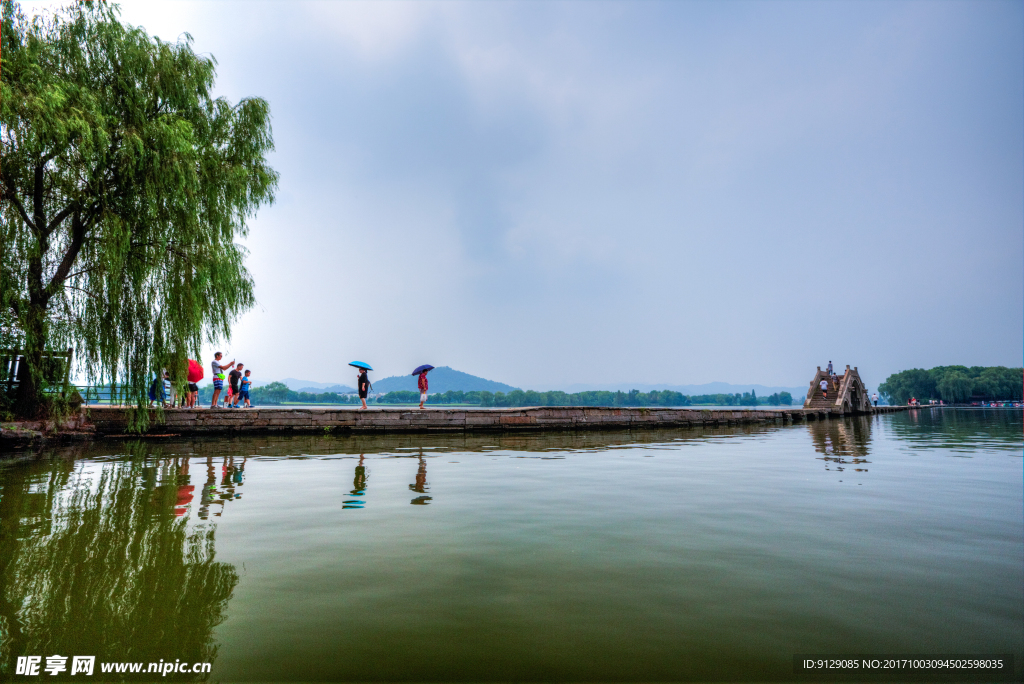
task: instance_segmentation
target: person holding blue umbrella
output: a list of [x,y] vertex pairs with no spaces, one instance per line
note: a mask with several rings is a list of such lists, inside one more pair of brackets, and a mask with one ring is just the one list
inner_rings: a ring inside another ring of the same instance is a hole
[[355,361],[348,364],[360,370],[359,374],[357,378],[357,384],[358,394],[362,404],[360,410],[364,410],[368,408],[366,402],[369,390],[372,386],[368,379],[367,372],[373,368],[367,363],[359,361]]
[[414,370],[412,375],[419,376],[418,381],[418,386],[420,393],[420,400],[419,409],[424,409],[424,404],[427,398],[428,384],[427,377],[427,373],[435,367],[428,365],[421,365]]

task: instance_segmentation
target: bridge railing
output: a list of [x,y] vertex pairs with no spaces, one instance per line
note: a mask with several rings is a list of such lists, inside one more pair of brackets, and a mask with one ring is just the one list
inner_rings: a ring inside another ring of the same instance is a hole
[[[52,387],[61,389],[66,386],[69,379],[73,356],[73,349],[68,349],[64,351],[46,350],[42,353],[41,362],[41,370],[43,381]],[[12,396],[20,384],[23,374],[27,371],[23,349],[0,349],[0,386],[8,396]]]

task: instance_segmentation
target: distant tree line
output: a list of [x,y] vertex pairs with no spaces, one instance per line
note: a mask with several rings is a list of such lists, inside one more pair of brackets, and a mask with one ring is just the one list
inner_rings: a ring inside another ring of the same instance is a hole
[[336,404],[360,404],[357,395],[343,394],[332,392],[315,393],[307,392],[299,392],[288,388],[283,382],[273,382],[266,385],[254,388],[250,393],[251,402],[256,405],[295,403]]
[[[339,394],[331,392],[319,393],[297,392],[288,388],[283,382],[273,382],[266,385],[252,388],[250,392],[250,400],[253,405],[275,405],[287,403],[345,404],[352,403],[359,404],[358,398],[351,395]],[[199,388],[199,402],[209,403],[212,399],[213,389],[212,385],[207,385]]]
[[940,366],[928,370],[914,369],[903,371],[889,376],[879,387],[879,392],[890,404],[905,404],[912,397],[923,402],[933,399],[953,403],[968,403],[978,401],[1021,401],[1024,385],[1024,368],[990,367]]
[[[634,389],[628,392],[616,391],[589,391],[569,394],[559,391],[541,392],[517,389],[508,393],[474,392],[465,393],[456,391],[435,394],[428,396],[428,403],[439,404],[478,404],[487,407],[553,406],[669,406],[714,405],[737,406],[755,406],[760,404],[787,405],[792,403],[792,396],[786,392],[774,394],[765,398],[758,398],[755,392],[731,394],[717,394],[692,396],[669,390],[653,391],[646,393]],[[407,400],[402,397],[397,397],[393,400],[396,404]],[[386,398],[396,393],[389,393]]]
[[[766,397],[757,397],[756,392],[730,394],[688,395],[669,390],[644,393],[637,390],[628,392],[592,391],[569,394],[561,391],[541,392],[517,389],[508,393],[483,391],[450,391],[428,395],[427,403],[436,405],[453,404],[467,404],[489,407],[552,406],[676,406],[709,405],[729,406],[792,405],[792,395],[787,392],[776,393]],[[256,405],[293,403],[344,404],[359,404],[357,396],[329,392],[317,394],[293,391],[281,382],[275,382],[251,390],[252,403]],[[419,393],[412,391],[392,391],[369,401],[379,404],[414,404],[419,402]],[[200,394],[209,400],[213,391],[203,387],[206,392]]]

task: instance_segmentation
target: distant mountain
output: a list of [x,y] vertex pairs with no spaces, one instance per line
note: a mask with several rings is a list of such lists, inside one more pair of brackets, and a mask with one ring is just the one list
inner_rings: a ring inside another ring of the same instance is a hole
[[765,386],[758,384],[750,384],[744,385],[719,382],[713,382],[699,385],[646,384],[640,383],[624,383],[603,385],[591,384],[574,384],[553,388],[569,393],[598,390],[619,391],[628,391],[634,389],[644,392],[649,392],[655,390],[670,390],[679,392],[685,395],[732,394],[755,391],[758,396],[765,396],[784,391],[789,393],[795,398],[803,398],[806,394],[808,387],[795,387]]
[[[429,391],[432,394],[436,392],[443,393],[449,391],[473,391],[508,392],[518,388],[509,385],[475,376],[447,367],[437,367],[428,373]],[[371,380],[373,388],[373,393],[384,393],[401,390],[408,391],[417,391],[417,377],[409,375],[388,377],[378,380]]]
[[348,386],[335,384],[325,387],[306,387],[300,388],[295,391],[302,392],[306,392],[316,394],[328,393],[347,394],[351,394],[356,393],[356,389]]
[[336,383],[328,383],[303,380],[292,378],[286,378],[280,381],[286,385],[290,389],[295,391],[317,393],[333,392],[341,394],[344,393],[356,393],[356,388]]

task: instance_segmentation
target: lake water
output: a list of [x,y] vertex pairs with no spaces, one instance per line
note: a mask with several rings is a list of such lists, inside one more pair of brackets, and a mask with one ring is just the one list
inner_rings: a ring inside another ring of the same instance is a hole
[[[946,409],[778,427],[511,436],[281,437],[134,442],[110,440],[0,461],[0,680],[35,681],[13,674],[17,656],[92,655],[100,662],[211,662],[209,675],[170,674],[161,679],[226,681],[623,680],[792,680],[794,653],[1013,653],[1019,675],[1024,658],[1024,421],[1019,411]],[[41,680],[86,679],[64,672]]]

